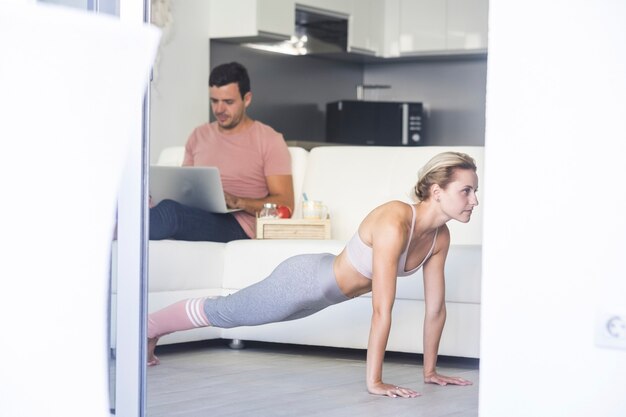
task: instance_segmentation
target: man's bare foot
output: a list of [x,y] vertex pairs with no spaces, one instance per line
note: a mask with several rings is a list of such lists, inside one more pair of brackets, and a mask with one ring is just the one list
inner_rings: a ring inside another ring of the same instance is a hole
[[147,342],[147,365],[150,366],[155,366],[160,364],[160,362],[158,358],[154,353],[156,345],[158,341],[158,338],[154,337],[156,338],[148,338]]

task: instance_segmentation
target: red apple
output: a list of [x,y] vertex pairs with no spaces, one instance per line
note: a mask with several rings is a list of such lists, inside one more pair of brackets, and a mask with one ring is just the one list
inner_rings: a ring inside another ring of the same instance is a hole
[[291,214],[291,209],[287,206],[278,205],[276,208],[278,215],[279,218],[290,218],[292,213]]

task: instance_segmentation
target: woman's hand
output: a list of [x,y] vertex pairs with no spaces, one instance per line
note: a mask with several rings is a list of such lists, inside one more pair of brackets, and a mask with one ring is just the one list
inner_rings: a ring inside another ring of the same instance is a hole
[[434,373],[430,375],[425,375],[424,380],[425,383],[437,384],[442,386],[451,385],[461,385],[463,386],[468,385],[472,385],[472,382],[459,377],[450,377]]
[[379,383],[374,386],[368,387],[368,392],[375,395],[383,395],[388,396],[394,398],[398,397],[409,398],[414,398],[421,395],[421,394],[411,389],[383,383]]

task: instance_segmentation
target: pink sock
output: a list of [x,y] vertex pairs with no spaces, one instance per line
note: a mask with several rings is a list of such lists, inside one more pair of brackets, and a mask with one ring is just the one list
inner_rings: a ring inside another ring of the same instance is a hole
[[205,298],[196,298],[194,299],[189,299],[178,302],[156,312],[148,315],[148,338],[156,338],[177,331],[190,329],[200,327],[210,326],[203,309]]

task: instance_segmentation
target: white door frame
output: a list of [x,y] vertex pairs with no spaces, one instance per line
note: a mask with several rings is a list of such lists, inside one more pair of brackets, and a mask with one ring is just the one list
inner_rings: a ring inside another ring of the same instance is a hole
[[[148,132],[149,92],[148,87],[144,100],[133,104],[133,108],[135,124],[133,130],[135,139],[132,143],[120,190],[118,206],[118,234],[117,263],[116,350],[115,417],[144,417],[146,407],[146,342],[147,284],[147,189]],[[120,20],[134,24],[144,22],[149,14],[149,2],[142,0],[119,0]]]

